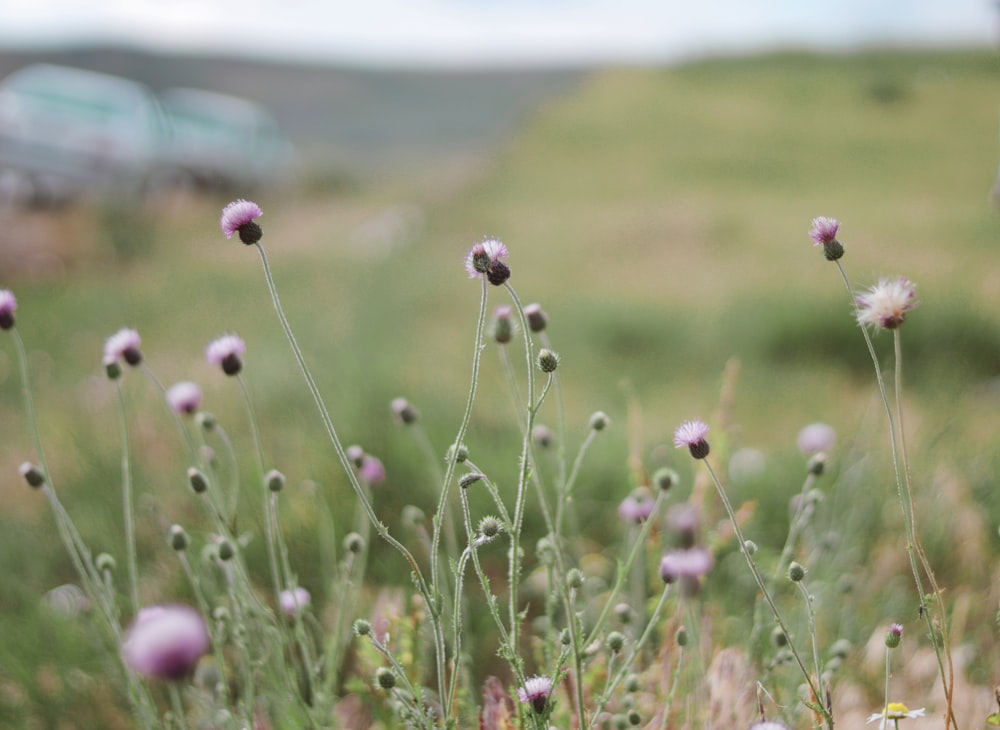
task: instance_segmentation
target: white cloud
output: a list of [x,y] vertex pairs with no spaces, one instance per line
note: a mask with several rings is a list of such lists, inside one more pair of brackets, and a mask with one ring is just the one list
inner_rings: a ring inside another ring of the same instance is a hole
[[634,61],[675,57],[701,51],[746,49],[775,44],[838,46],[881,41],[991,44],[996,26],[996,7],[988,0],[885,0],[875,3],[868,0],[716,0],[699,4],[677,0],[360,0],[353,2],[314,0],[79,0],[5,0],[0,11],[0,43],[24,44],[81,40],[102,40],[172,49],[259,53],[273,55],[397,63],[416,61],[446,63],[613,60]]

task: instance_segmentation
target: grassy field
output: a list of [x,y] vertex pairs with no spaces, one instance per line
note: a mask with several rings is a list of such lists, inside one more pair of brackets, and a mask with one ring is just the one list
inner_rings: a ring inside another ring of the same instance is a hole
[[[388,401],[403,394],[418,405],[435,446],[451,443],[467,390],[479,289],[461,268],[467,247],[488,233],[507,242],[513,283],[524,303],[539,301],[550,315],[550,335],[558,352],[570,450],[586,435],[588,414],[604,409],[614,424],[589,457],[575,509],[589,552],[614,557],[604,546],[621,535],[614,507],[648,472],[669,464],[685,478],[676,500],[687,497],[695,469],[669,442],[680,421],[717,413],[726,365],[739,373],[717,431],[719,460],[748,447],[768,455],[763,470],[733,482],[733,500],[757,505],[748,530],[765,549],[780,550],[803,465],[793,442],[800,427],[817,420],[833,424],[840,438],[816,531],[813,573],[823,642],[846,637],[857,647],[834,689],[847,728],[881,703],[880,645],[889,621],[906,623],[910,652],[895,680],[911,705],[942,709],[920,630],[872,367],[839,274],[806,237],[813,216],[840,218],[845,268],[857,290],[888,274],[915,280],[921,304],[902,330],[906,424],[924,538],[949,601],[961,674],[960,726],[978,727],[993,708],[1000,588],[997,408],[1000,397],[1000,267],[995,252],[1000,219],[987,200],[997,169],[998,61],[994,53],[883,53],[834,57],[791,54],[701,62],[676,68],[597,70],[576,93],[545,106],[488,165],[458,178],[432,167],[335,194],[311,190],[263,196],[265,243],[288,314],[346,440],[382,457],[390,476],[376,496],[381,516],[396,530],[405,504],[433,510],[434,491],[411,443],[392,425]],[[170,199],[122,217],[84,207],[49,218],[10,215],[3,241],[30,237],[39,246],[0,270],[0,284],[19,296],[18,327],[29,348],[37,407],[52,471],[68,508],[95,552],[121,553],[118,426],[114,393],[99,369],[102,340],[124,325],[140,330],[147,361],[164,383],[194,379],[206,389],[206,404],[246,447],[250,442],[235,389],[201,357],[206,343],[223,332],[236,331],[248,341],[248,372],[268,455],[294,486],[311,479],[334,501],[349,495],[273,314],[254,251],[221,237],[216,222],[223,200]],[[18,479],[17,466],[31,455],[12,347],[0,349],[0,470],[5,506],[0,517],[0,636],[0,724],[12,727],[127,727],[113,690],[87,677],[106,665],[82,629],[39,605],[41,594],[74,578],[41,499]],[[145,595],[184,590],[163,543],[163,522],[198,522],[183,486],[184,452],[147,381],[130,375],[123,386],[131,404]],[[488,346],[469,445],[503,477],[512,478],[518,441],[501,366]],[[717,573],[705,585],[714,651],[746,634],[748,586],[734,550],[719,539]],[[309,504],[292,489],[285,514],[293,557],[304,585],[321,583]],[[375,545],[370,572],[372,585],[407,584],[405,570],[393,553]],[[891,337],[875,337],[883,362],[892,362]],[[349,530],[349,509],[337,514],[339,531]],[[734,717],[753,716],[753,705],[734,709]],[[556,411],[541,414],[555,427]]]

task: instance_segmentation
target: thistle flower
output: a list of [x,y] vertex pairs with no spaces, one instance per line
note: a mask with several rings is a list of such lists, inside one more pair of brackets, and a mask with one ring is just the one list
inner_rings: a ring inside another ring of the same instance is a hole
[[243,199],[239,199],[230,203],[223,209],[220,220],[220,226],[227,239],[231,238],[234,233],[239,233],[240,239],[244,244],[251,245],[259,241],[262,236],[262,229],[254,220],[263,214],[261,208],[255,203]]
[[915,298],[915,285],[903,276],[895,279],[883,278],[874,286],[867,291],[856,296],[857,311],[855,315],[860,326],[868,325],[875,329],[896,329],[902,325],[908,312],[912,311],[919,303]]
[[378,458],[365,454],[362,458],[361,464],[359,468],[359,477],[366,483],[371,486],[378,485],[385,481],[386,475],[385,469],[382,463]]
[[501,260],[509,255],[507,247],[499,239],[487,238],[471,247],[465,259],[465,268],[471,278],[481,278],[484,274],[491,283],[498,286],[506,281],[510,275],[510,268]]
[[15,323],[14,311],[16,310],[17,306],[16,298],[10,290],[4,289],[0,289],[0,329],[5,330],[9,330],[13,328]]
[[547,315],[538,303],[533,303],[524,307],[524,312],[528,325],[532,332],[538,332],[542,331],[546,328],[548,319]]
[[890,626],[885,639],[885,643],[888,648],[891,649],[898,647],[900,643],[903,633],[903,626],[897,622],[890,625]]
[[825,217],[818,217],[813,220],[812,227],[809,234],[815,245],[823,247],[825,258],[829,261],[836,261],[844,255],[844,247],[836,238],[839,228],[839,223],[836,219]]
[[638,489],[630,495],[625,498],[618,506],[618,514],[624,521],[640,524],[648,519],[652,512],[654,505],[654,501],[647,490],[642,489]]
[[138,366],[142,360],[142,353],[140,349],[141,339],[137,331],[133,329],[123,328],[110,337],[105,341],[103,361],[106,365],[111,362],[118,362],[123,361],[132,366]]
[[866,722],[870,723],[877,720],[881,720],[879,727],[881,729],[886,727],[888,720],[898,721],[900,719],[921,717],[925,716],[925,709],[921,708],[910,711],[905,704],[897,702],[889,702],[883,712],[873,714],[868,717]]
[[496,342],[500,344],[506,344],[511,341],[515,332],[514,323],[512,317],[512,308],[508,305],[499,305],[494,309],[491,330],[493,336]]
[[530,704],[536,713],[540,714],[545,711],[552,688],[552,680],[546,676],[536,675],[525,681],[525,684],[517,690],[518,699],[523,703]]
[[310,605],[311,601],[311,595],[305,588],[297,587],[293,590],[284,590],[279,593],[279,603],[282,611],[286,616],[293,617],[301,610]]
[[240,372],[242,365],[241,356],[245,354],[246,350],[245,342],[238,335],[227,334],[211,342],[206,349],[205,355],[209,364],[221,367],[225,374],[232,376]]
[[750,725],[749,730],[789,730],[789,726],[777,721],[769,720],[761,720]]
[[839,221],[833,218],[827,217],[818,217],[813,219],[809,237],[814,241],[814,245],[820,246],[824,246],[836,240],[837,235],[839,231]]
[[702,547],[693,547],[668,551],[661,559],[660,568],[661,579],[666,583],[672,583],[682,577],[688,577],[695,578],[700,577],[708,573],[714,565],[714,560],[710,552]]
[[210,641],[205,622],[200,613],[191,607],[181,605],[152,606],[140,611],[125,637],[122,648],[122,654],[127,664],[140,675],[151,678],[169,680],[179,680],[192,672],[200,658],[208,651]]
[[405,398],[400,397],[392,400],[390,407],[393,414],[398,421],[404,425],[408,425],[417,421],[419,417],[419,413],[413,405]]
[[836,442],[836,432],[831,425],[823,423],[813,423],[804,427],[799,431],[796,442],[798,448],[804,455],[809,456],[822,452],[829,453],[833,448]]
[[166,392],[165,397],[171,409],[181,415],[190,415],[195,413],[200,406],[202,398],[202,390],[197,384],[189,381],[181,381],[170,387]]
[[690,420],[684,422],[676,430],[674,436],[674,445],[678,448],[687,447],[694,459],[705,459],[711,450],[705,437],[709,430],[708,426],[700,420]]

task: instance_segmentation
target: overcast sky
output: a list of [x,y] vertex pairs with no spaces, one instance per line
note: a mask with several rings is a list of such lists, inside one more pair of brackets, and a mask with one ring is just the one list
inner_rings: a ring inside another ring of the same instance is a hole
[[778,47],[848,48],[872,44],[992,45],[1000,34],[996,0],[653,0],[325,0],[0,0],[0,46],[65,45],[81,41],[105,41],[166,50],[250,53],[272,57],[402,65],[616,62],[654,62],[707,53]]

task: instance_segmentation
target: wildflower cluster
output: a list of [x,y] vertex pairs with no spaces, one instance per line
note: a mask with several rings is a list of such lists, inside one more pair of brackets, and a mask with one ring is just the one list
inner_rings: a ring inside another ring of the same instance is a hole
[[[821,479],[838,442],[833,426],[816,422],[800,430],[796,444],[805,463],[801,490],[789,502],[789,528],[783,547],[763,551],[752,538],[752,499],[737,505],[719,466],[732,435],[722,420],[683,420],[673,433],[672,444],[696,462],[660,450],[648,469],[643,456],[635,457],[629,484],[608,486],[605,503],[616,504],[621,521],[601,526],[621,537],[616,568],[607,568],[575,512],[590,446],[617,424],[602,410],[575,426],[566,422],[560,379],[567,366],[552,347],[550,319],[537,302],[524,307],[511,284],[508,246],[494,237],[474,243],[465,256],[464,269],[482,282],[467,400],[453,439],[435,444],[417,407],[406,397],[393,398],[386,414],[423,455],[436,500],[407,506],[398,522],[384,516],[377,498],[393,480],[393,465],[356,444],[345,446],[282,307],[264,249],[260,206],[241,198],[224,207],[219,222],[223,235],[257,248],[275,311],[324,428],[329,450],[354,498],[330,509],[319,487],[310,481],[310,516],[320,527],[320,571],[299,571],[291,557],[282,517],[293,482],[270,464],[246,375],[252,364],[245,339],[229,332],[208,343],[203,356],[244,401],[256,482],[247,490],[225,420],[203,410],[205,390],[190,379],[162,388],[136,329],[123,328],[105,340],[101,362],[121,403],[123,555],[93,555],[60,501],[38,437],[35,458],[19,467],[24,482],[45,494],[100,635],[118,662],[134,717],[149,727],[330,727],[331,720],[350,728],[362,711],[342,699],[347,692],[384,726],[422,728],[679,727],[713,723],[706,667],[714,638],[701,639],[721,618],[700,603],[707,585],[732,579],[733,561],[749,570],[752,606],[746,651],[726,659],[756,678],[759,699],[772,684],[783,719],[834,728],[833,682],[851,644],[843,638],[823,657],[812,584],[823,572],[824,543],[806,540],[824,499]],[[136,533],[141,514],[135,505],[130,445],[126,371],[146,376],[177,426],[187,460],[176,473],[201,521],[158,525],[186,584],[182,593],[165,580],[142,580]],[[518,448],[509,471],[481,452],[473,425],[483,355],[492,349],[501,363],[516,410]],[[917,304],[914,284],[899,276],[851,297],[854,316],[871,351],[890,424],[898,427],[902,414],[891,412],[868,330],[898,332]],[[915,587],[940,611],[944,601],[914,525],[912,487],[902,448],[896,475]],[[413,593],[404,599],[363,583],[373,541],[410,575]],[[889,655],[902,645],[903,626],[893,622],[886,635],[885,706],[867,719],[885,724],[926,714],[889,700]],[[808,236],[838,268],[844,255],[837,219],[815,218]],[[953,717],[950,651],[946,629],[931,639],[939,662],[947,717]],[[0,329],[12,332],[25,374],[28,368],[15,324],[16,298],[0,288]],[[784,721],[767,718],[760,698],[756,715],[744,707],[741,726],[762,730],[788,729]],[[488,676],[475,676],[473,656],[498,656]],[[709,476],[688,488],[678,471],[687,466]],[[26,381],[28,427],[38,435]],[[350,521],[351,530],[335,538],[334,520]],[[489,296],[503,296],[487,324]],[[801,608],[790,607],[783,593],[801,596]],[[253,509],[250,528],[240,522]]]

